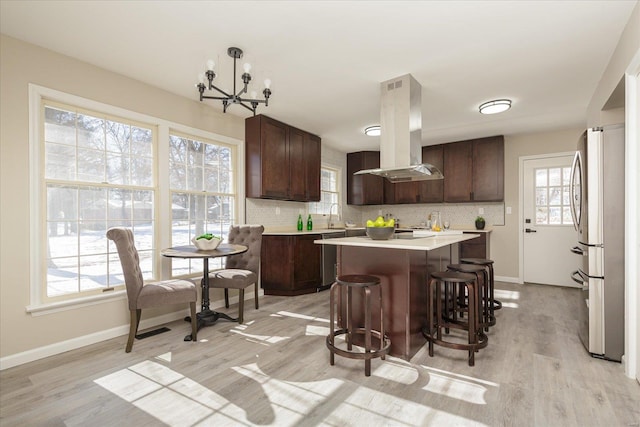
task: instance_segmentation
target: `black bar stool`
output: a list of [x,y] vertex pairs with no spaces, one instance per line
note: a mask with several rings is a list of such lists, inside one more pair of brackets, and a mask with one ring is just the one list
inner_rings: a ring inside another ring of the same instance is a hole
[[490,312],[489,308],[490,304],[489,293],[489,275],[487,270],[484,266],[469,264],[451,264],[447,266],[448,270],[457,272],[473,274],[475,275],[480,286],[480,302],[482,310],[482,322],[486,332],[489,330],[489,326],[492,326],[496,324],[495,317]]
[[493,267],[494,261],[489,259],[479,258],[463,258],[459,260],[461,263],[466,264],[481,265],[487,268],[489,276],[489,292],[490,294],[489,299],[491,303],[490,308],[490,313],[493,317],[495,310],[502,309],[502,302],[494,298],[494,290],[495,286],[494,277],[494,269]]
[[[330,333],[326,339],[326,345],[330,352],[330,364],[334,365],[334,354],[353,359],[365,359],[365,376],[371,376],[371,359],[379,357],[384,360],[386,354],[389,350],[391,342],[389,338],[385,336],[382,291],[379,277],[366,275],[343,275],[337,277],[330,291]],[[365,299],[364,328],[353,326],[352,297],[352,291],[355,287],[364,290]],[[379,330],[372,330],[371,325],[371,288],[377,288],[380,311],[380,323]],[[339,292],[340,304],[342,306],[343,294],[346,288],[346,301],[344,305],[346,312],[346,318],[339,322],[342,329],[334,330],[335,305],[337,305],[336,292]],[[353,334],[364,335],[364,352],[353,349]],[[335,345],[335,337],[344,334],[347,345],[346,350]],[[377,349],[372,349],[372,337],[378,342]],[[344,323],[346,320],[346,328]]]
[[[450,348],[468,351],[468,366],[475,366],[475,352],[487,346],[488,340],[481,327],[481,305],[479,301],[479,284],[476,275],[451,271],[444,272],[435,272],[430,274],[430,279],[427,283],[427,293],[428,315],[427,324],[422,330],[423,336],[428,340],[429,354],[433,358],[435,344]],[[449,328],[461,329],[468,331],[468,343],[461,343],[443,339],[442,329],[448,334]],[[456,294],[461,285],[463,295],[466,289],[468,303],[465,307],[468,313],[468,318],[466,322],[456,317],[456,312],[462,308],[458,305],[460,300]]]

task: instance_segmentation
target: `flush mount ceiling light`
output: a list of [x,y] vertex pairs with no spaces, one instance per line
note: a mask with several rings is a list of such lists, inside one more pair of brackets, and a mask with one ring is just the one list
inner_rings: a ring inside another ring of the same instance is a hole
[[507,99],[500,99],[496,100],[489,101],[484,103],[479,106],[479,112],[483,114],[494,114],[503,112],[511,108],[511,100]]
[[[223,112],[226,112],[227,108],[232,104],[236,104],[240,105],[256,114],[256,109],[259,103],[263,103],[268,107],[268,101],[271,94],[270,86],[272,81],[268,78],[264,80],[264,89],[262,93],[265,99],[257,99],[257,92],[253,90],[250,94],[250,98],[240,96],[248,92],[248,86],[252,78],[249,73],[251,66],[248,62],[243,65],[244,72],[241,77],[243,83],[243,87],[236,95],[236,82],[235,78],[236,72],[236,63],[238,59],[242,58],[243,52],[240,48],[230,47],[228,50],[228,55],[233,58],[233,74],[234,78],[233,85],[233,92],[230,94],[213,85],[213,81],[216,76],[214,71],[215,63],[212,59],[207,61],[207,71],[199,76],[199,82],[196,86],[200,95],[200,102],[204,99],[210,99],[221,100],[223,104]],[[215,90],[224,96],[204,96],[205,89],[211,90]],[[208,88],[205,84],[205,76],[208,81]]]
[[375,126],[370,126],[366,128],[365,127],[364,133],[368,136],[380,136],[381,132],[381,126],[379,125],[373,125]]

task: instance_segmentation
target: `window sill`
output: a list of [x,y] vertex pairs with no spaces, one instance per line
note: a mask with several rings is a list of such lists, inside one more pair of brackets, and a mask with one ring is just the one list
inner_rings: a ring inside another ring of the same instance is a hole
[[108,295],[98,295],[50,303],[36,304],[30,305],[26,307],[26,312],[31,314],[33,316],[38,316],[52,314],[59,312],[71,310],[118,300],[126,300],[126,290],[122,290],[118,291],[110,292]]

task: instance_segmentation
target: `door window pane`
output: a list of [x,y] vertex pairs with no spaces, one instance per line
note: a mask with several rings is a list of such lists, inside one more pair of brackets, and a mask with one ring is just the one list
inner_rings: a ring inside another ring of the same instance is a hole
[[535,169],[535,176],[536,186],[535,190],[536,216],[535,225],[572,225],[572,220],[569,209],[569,188],[571,167],[554,167],[552,168],[539,168]]

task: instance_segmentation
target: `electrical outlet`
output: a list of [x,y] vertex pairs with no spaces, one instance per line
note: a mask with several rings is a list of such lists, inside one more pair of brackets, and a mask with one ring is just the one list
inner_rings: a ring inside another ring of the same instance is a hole
[[378,216],[382,216],[382,210],[378,210]]
[[509,205],[507,208],[506,206],[506,214],[512,214],[512,209]]
[[276,215],[280,215],[280,207],[276,207],[275,212]]
[[479,208],[479,215],[483,215],[484,213],[484,208]]

